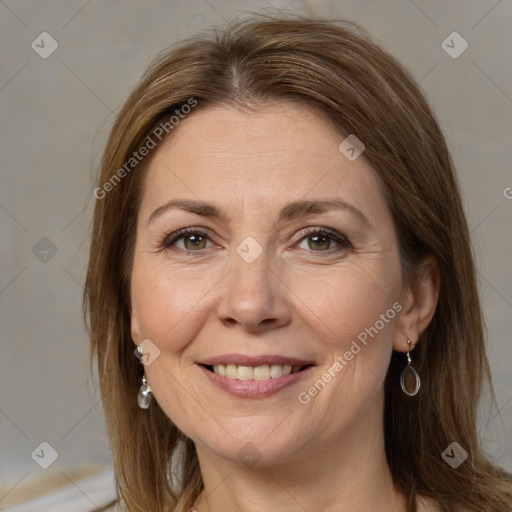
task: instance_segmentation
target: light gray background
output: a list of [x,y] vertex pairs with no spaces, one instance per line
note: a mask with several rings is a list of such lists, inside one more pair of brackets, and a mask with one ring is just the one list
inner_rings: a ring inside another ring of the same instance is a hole
[[[81,297],[88,254],[89,228],[93,205],[91,193],[99,157],[116,112],[151,59],[168,44],[213,24],[217,25],[249,10],[260,10],[270,5],[306,15],[309,8],[319,15],[341,17],[358,22],[409,69],[425,91],[439,119],[457,166],[479,269],[481,294],[488,326],[489,354],[501,416],[484,402],[481,432],[494,459],[512,471],[512,389],[510,335],[512,328],[511,225],[512,188],[512,70],[510,58],[512,43],[512,1],[483,0],[287,1],[190,0],[186,1],[21,1],[0,1],[1,66],[0,93],[2,183],[0,201],[2,244],[0,260],[0,309],[2,344],[0,359],[0,509],[36,482],[74,481],[81,472],[97,471],[111,463],[97,390],[88,381],[88,341],[81,319]],[[30,456],[41,441],[48,441],[60,455],[50,469],[41,469]],[[60,46],[51,56],[44,60],[30,46],[43,30],[50,33]],[[469,43],[469,48],[455,60],[440,47],[443,40],[455,30]],[[38,259],[31,249],[45,236],[57,247],[57,253],[45,262]]]

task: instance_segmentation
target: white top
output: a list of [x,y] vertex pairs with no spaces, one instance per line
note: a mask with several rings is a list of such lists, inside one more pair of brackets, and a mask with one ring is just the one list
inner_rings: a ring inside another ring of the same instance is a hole
[[[45,495],[18,505],[4,509],[2,512],[91,512],[117,498],[116,493],[114,475],[113,469],[76,481],[76,485],[72,484],[66,486],[58,489]],[[107,510],[115,511],[116,507]]]

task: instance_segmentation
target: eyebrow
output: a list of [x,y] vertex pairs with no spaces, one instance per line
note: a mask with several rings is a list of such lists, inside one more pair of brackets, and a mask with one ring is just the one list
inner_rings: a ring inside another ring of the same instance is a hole
[[[283,207],[276,223],[303,217],[313,214],[321,214],[333,209],[339,209],[348,211],[357,217],[368,227],[372,228],[371,224],[363,213],[355,206],[339,198],[316,201],[301,200],[290,203]],[[193,200],[173,199],[155,209],[149,216],[147,222],[147,227],[153,221],[164,213],[171,209],[179,209],[205,217],[214,218],[219,220],[225,223],[227,216],[217,206],[198,200]]]

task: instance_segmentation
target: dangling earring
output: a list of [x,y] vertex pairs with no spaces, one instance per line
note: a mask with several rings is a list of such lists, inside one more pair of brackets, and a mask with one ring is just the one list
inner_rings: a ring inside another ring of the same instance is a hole
[[[150,387],[146,379],[145,373],[141,365],[142,381],[139,390],[137,398],[138,406],[142,409],[148,409],[152,399],[152,392]],[[142,365],[143,348],[140,344],[136,349],[136,354]]]
[[142,378],[142,383],[139,390],[137,399],[138,405],[141,409],[148,409],[152,398],[152,392],[150,387],[147,382],[145,373]]
[[[403,392],[409,396],[415,396],[418,392],[420,388],[421,383],[420,378],[418,374],[411,364],[410,349],[411,351],[411,342],[412,341],[408,340],[409,347],[409,351],[407,353],[407,358],[408,364],[404,369],[401,375],[400,380],[400,384]],[[412,392],[408,391],[405,380],[408,373],[412,374],[415,380],[415,387]]]

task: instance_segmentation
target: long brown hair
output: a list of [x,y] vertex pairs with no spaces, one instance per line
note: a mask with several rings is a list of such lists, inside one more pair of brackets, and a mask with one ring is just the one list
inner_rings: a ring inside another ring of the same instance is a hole
[[[409,512],[416,512],[418,495],[434,498],[443,511],[512,511],[511,476],[494,466],[484,456],[477,433],[477,406],[483,384],[487,382],[494,397],[485,347],[483,323],[470,238],[451,157],[436,119],[414,79],[392,56],[375,44],[360,26],[345,21],[295,16],[255,16],[178,43],[158,56],[124,104],[111,131],[101,163],[84,300],[84,315],[90,331],[91,359],[97,362],[103,403],[115,467],[118,495],[131,512],[164,511],[185,511],[192,506],[203,485],[194,443],[176,428],[154,400],[147,412],[138,408],[136,398],[141,376],[130,333],[129,295],[137,213],[145,171],[157,148],[133,167],[125,166],[132,156],[172,114],[194,99],[198,105],[190,115],[207,105],[231,105],[240,108],[264,108],[269,101],[297,101],[316,108],[342,136],[354,133],[366,145],[364,156],[382,180],[399,239],[402,268],[406,279],[414,279],[415,264],[427,253],[434,256],[439,266],[442,289],[434,318],[420,338],[413,362],[423,381],[420,393],[413,398],[406,396],[397,384],[404,365],[403,354],[393,353],[385,388],[385,434],[387,459],[396,486],[407,496]],[[440,455],[454,441],[468,453],[468,459],[454,470]]]

